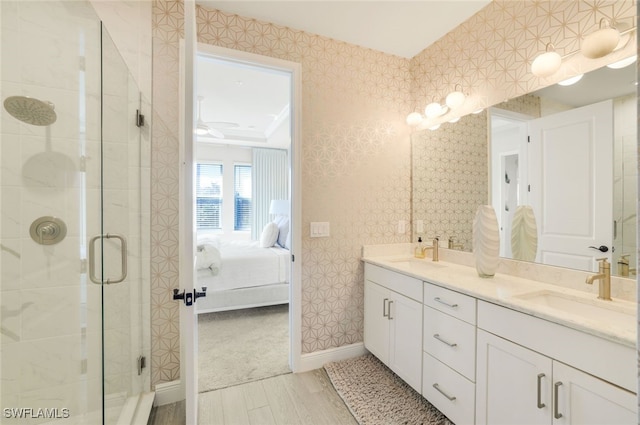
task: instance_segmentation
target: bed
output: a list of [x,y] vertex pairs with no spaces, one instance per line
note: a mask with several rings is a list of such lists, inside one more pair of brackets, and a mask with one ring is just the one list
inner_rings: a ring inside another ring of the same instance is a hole
[[262,247],[260,241],[222,241],[214,238],[199,240],[196,260],[197,266],[197,288],[207,287],[207,296],[199,299],[196,304],[198,313],[204,313],[289,303],[290,252],[276,243],[268,247]]

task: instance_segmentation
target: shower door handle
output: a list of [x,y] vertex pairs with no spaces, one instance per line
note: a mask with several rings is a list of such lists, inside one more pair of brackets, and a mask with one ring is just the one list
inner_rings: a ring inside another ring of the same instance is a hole
[[[125,280],[128,271],[127,258],[127,242],[125,236],[118,234],[108,234],[95,236],[89,241],[89,275],[90,279],[93,283],[100,284],[104,283],[107,284],[112,284],[119,283]],[[96,240],[105,238],[106,239],[117,239],[120,241],[121,249],[121,274],[115,279],[107,279],[103,282],[97,277],[95,275],[95,244]]]

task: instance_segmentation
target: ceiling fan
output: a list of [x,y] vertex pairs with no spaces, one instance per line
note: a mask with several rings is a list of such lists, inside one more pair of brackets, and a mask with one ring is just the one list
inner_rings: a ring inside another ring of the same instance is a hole
[[225,136],[223,132],[217,129],[209,126],[202,120],[201,115],[201,104],[204,99],[203,95],[197,97],[198,103],[198,109],[197,124],[195,133],[199,136],[210,136],[224,140]]

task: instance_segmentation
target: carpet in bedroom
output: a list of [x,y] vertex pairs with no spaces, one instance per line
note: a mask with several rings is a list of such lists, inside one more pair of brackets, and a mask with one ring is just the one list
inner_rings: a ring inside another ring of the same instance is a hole
[[289,349],[288,304],[275,306],[262,307],[232,311],[202,314],[198,315],[199,377],[199,392],[204,392],[258,380],[291,372],[288,365]]
[[334,387],[360,425],[376,425],[380,424],[393,425],[454,425],[449,419],[375,357],[371,354],[323,365]]

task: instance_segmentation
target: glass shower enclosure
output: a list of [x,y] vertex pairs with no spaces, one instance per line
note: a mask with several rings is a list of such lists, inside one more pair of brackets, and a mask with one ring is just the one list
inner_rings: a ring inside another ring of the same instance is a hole
[[140,412],[139,403],[149,389],[149,281],[149,131],[137,114],[147,105],[120,54],[89,1],[0,1],[0,94],[2,99],[0,136],[0,424],[110,424],[131,423]]

